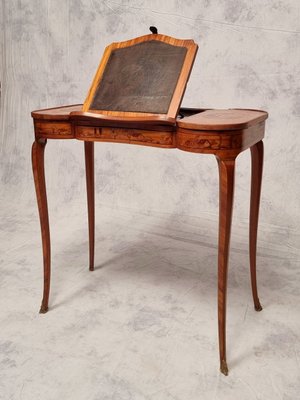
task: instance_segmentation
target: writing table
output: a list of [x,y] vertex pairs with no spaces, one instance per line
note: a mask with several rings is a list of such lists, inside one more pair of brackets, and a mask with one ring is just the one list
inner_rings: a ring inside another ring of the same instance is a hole
[[[218,252],[218,319],[220,370],[227,376],[228,370],[226,359],[226,302],[229,247],[234,191],[235,160],[242,151],[250,149],[252,167],[251,184],[249,242],[250,262],[250,272],[254,307],[256,311],[262,310],[257,293],[256,270],[256,254],[258,221],[263,163],[263,142],[267,113],[259,110],[237,109],[197,109],[179,108],[185,85],[176,88],[179,100],[176,104],[169,98],[169,107],[165,111],[163,101],[158,104],[163,112],[155,113],[132,111],[126,114],[122,110],[124,98],[119,103],[120,110],[95,112],[90,110],[90,105],[94,103],[103,104],[108,100],[105,96],[91,97],[91,90],[84,105],[80,104],[34,111],[32,115],[34,122],[35,138],[32,148],[32,164],[41,226],[44,270],[44,289],[40,313],[48,312],[48,305],[50,286],[50,236],[44,166],[44,153],[47,140],[60,140],[69,139],[84,141],[89,233],[89,270],[94,271],[95,216],[94,173],[94,142],[123,143],[164,148],[174,148],[195,153],[210,154],[216,156],[219,173],[219,229]],[[171,43],[168,37],[156,34],[138,38],[139,42],[148,41],[168,42],[170,46],[178,46],[175,38]],[[132,40],[127,45],[120,48],[132,47]],[[104,58],[106,64],[110,60],[107,54]],[[193,56],[190,60],[189,70],[193,61]],[[132,86],[126,92],[132,93]],[[186,71],[185,81],[190,72]],[[146,106],[152,107],[151,102]],[[155,52],[160,51],[158,47]]]

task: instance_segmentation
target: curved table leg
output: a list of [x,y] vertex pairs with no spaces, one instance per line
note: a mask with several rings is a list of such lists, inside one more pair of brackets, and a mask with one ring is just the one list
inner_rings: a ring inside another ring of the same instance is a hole
[[94,254],[95,232],[95,205],[94,182],[94,142],[89,142],[84,142],[85,150],[85,156],[86,178],[87,197],[88,213],[89,237],[89,270],[92,271],[94,270]]
[[263,310],[258,297],[257,287],[256,268],[257,233],[259,212],[261,188],[263,165],[263,143],[264,142],[260,141],[251,147],[251,161],[252,165],[251,184],[250,216],[249,243],[250,263],[251,281],[252,291],[254,303],[254,307],[257,312]]
[[44,286],[42,304],[41,303],[40,313],[46,313],[48,310],[48,305],[50,286],[50,266],[51,258],[50,239],[49,224],[47,200],[44,167],[44,152],[47,141],[44,139],[36,139],[32,147],[32,164],[37,200],[40,220],[42,240],[44,273]]
[[234,187],[235,159],[222,159],[217,157],[219,169],[219,233],[218,256],[218,320],[219,342],[220,366],[220,370],[224,375],[228,375],[228,369],[226,359],[226,311],[227,289],[227,276],[230,236],[232,216],[233,203]]

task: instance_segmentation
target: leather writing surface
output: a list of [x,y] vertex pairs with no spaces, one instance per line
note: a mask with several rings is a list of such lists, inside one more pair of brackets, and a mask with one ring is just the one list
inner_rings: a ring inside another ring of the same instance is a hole
[[163,114],[167,113],[185,58],[187,50],[185,47],[175,46],[154,40],[137,44],[124,48],[115,49],[111,54],[90,106],[90,110],[101,110],[131,112],[139,112]]

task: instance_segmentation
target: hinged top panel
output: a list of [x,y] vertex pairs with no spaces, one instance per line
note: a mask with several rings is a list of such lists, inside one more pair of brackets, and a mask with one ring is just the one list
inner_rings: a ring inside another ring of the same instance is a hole
[[182,99],[197,50],[197,45],[191,40],[181,40],[158,34],[150,34],[129,41],[111,44],[106,49],[83,107],[83,111],[122,117],[157,117],[161,115],[169,119],[175,119]]

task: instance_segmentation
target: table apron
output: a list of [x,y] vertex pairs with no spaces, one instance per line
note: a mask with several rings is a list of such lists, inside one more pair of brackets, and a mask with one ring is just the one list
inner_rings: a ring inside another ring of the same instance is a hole
[[198,153],[222,155],[235,155],[248,148],[264,138],[265,122],[261,122],[248,128],[237,130],[224,130],[222,131],[187,129],[177,127],[176,131],[152,130],[129,128],[107,127],[98,127],[73,124],[69,121],[63,121],[59,122],[55,121],[35,120],[34,122],[36,139],[42,138],[47,139],[76,139],[86,141],[109,142],[123,143],[166,148],[177,148],[185,151]]

